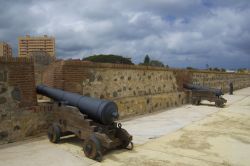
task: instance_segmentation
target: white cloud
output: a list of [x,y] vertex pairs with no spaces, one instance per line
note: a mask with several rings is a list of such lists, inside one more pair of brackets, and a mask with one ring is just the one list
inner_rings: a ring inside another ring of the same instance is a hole
[[143,60],[145,55],[149,54],[152,59],[157,59],[173,66],[184,66],[205,67],[205,63],[211,66],[232,67],[250,67],[250,49],[249,45],[250,39],[250,24],[248,20],[250,13],[250,4],[248,0],[220,0],[216,1],[202,0],[152,0],[136,1],[128,0],[124,1],[120,0],[74,0],[70,1],[62,0],[47,1],[49,0],[39,1],[26,0],[22,1],[1,1],[0,12],[0,40],[9,41],[13,46],[16,53],[17,46],[17,37],[28,34],[35,35],[41,35],[46,34],[56,36],[57,51],[58,57],[71,58],[81,58],[92,54],[107,53],[119,54],[131,57],[137,63]]

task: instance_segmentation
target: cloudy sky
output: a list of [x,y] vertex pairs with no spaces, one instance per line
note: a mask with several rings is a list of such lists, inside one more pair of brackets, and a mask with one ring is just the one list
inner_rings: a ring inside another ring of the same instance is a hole
[[6,41],[12,45],[15,54],[17,54],[17,37],[28,34],[33,35],[39,35],[48,34],[56,37],[56,46],[57,56],[61,58],[81,58],[89,55],[98,54],[117,54],[132,58],[133,62],[138,63],[142,61],[147,53],[151,59],[159,60],[173,67],[184,67],[191,66],[201,68],[205,68],[207,64],[212,67],[236,68],[245,67],[250,68],[250,0],[0,0],[0,40]]

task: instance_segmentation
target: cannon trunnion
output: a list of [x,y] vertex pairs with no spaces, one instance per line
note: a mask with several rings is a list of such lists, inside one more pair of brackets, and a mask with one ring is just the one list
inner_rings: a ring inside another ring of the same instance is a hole
[[223,93],[220,89],[211,88],[207,87],[197,86],[199,85],[187,84],[183,84],[183,88],[187,89],[187,90],[191,91],[191,103],[194,105],[198,105],[200,104],[202,100],[207,100],[211,102],[215,102],[215,105],[218,107],[223,107],[227,101],[227,100],[222,97]]
[[[52,103],[53,107],[53,113],[54,117],[53,122],[50,126],[48,130],[48,137],[50,141],[54,143],[58,143],[64,137],[70,135],[74,135],[83,140],[84,140],[83,149],[85,156],[101,162],[103,154],[108,151],[112,149],[126,148],[131,150],[133,148],[132,137],[125,129],[123,129],[120,123],[115,122],[115,119],[117,119],[118,113],[117,107],[115,103],[111,101],[105,100],[101,100],[88,97],[80,96],[80,95],[56,89],[51,88],[44,86],[37,86],[37,92],[53,99],[58,102]],[[86,103],[87,109],[84,107]],[[94,103],[87,103],[92,101]]]

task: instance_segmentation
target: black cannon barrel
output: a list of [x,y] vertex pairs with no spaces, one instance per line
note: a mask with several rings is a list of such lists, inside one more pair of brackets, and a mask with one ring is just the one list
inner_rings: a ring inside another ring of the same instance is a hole
[[48,97],[58,102],[61,102],[67,105],[77,107],[80,111],[82,113],[88,115],[88,117],[103,124],[112,124],[119,117],[117,105],[113,102],[108,100],[98,99],[90,97],[84,96],[74,93],[64,91],[59,89],[48,87],[44,85],[38,85],[36,89],[38,94],[40,94]]
[[208,91],[213,92],[216,96],[220,96],[224,94],[223,93],[221,89],[210,88],[208,87],[202,86],[191,84],[183,84],[183,86],[186,90],[187,89],[194,91]]

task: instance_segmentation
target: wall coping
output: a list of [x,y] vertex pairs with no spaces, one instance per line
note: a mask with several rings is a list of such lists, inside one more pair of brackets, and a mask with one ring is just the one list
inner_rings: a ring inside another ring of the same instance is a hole
[[193,73],[201,73],[216,74],[226,74],[231,75],[229,74],[240,75],[249,75],[250,77],[250,74],[246,73],[232,73],[224,72],[214,71],[200,70],[186,70]]
[[54,62],[57,63],[61,63],[61,65],[66,66],[75,66],[75,65],[83,67],[96,68],[109,68],[128,69],[132,69],[145,70],[149,70],[166,71],[170,71],[174,72],[179,71],[187,71],[193,73],[200,73],[217,74],[221,74],[232,75],[230,74],[237,75],[249,75],[250,77],[250,74],[246,73],[231,73],[215,71],[199,70],[192,70],[176,68],[170,68],[158,67],[150,66],[134,65],[122,64],[104,63],[98,63],[89,61],[73,60],[58,60]]
[[87,61],[75,60],[68,60],[64,61],[60,60],[62,61],[57,61],[56,63],[58,62],[62,64],[63,65],[68,66],[72,66],[77,65],[82,67],[99,68],[114,68],[127,69],[131,69],[148,70],[160,70],[169,71],[169,69],[168,68],[160,67],[145,66],[139,65],[134,65],[122,64],[104,63],[99,63]]
[[[94,68],[108,68],[125,69],[129,69],[134,70],[132,69],[143,70],[149,70],[166,71],[170,71],[174,72],[179,71],[187,71],[193,73],[202,73],[213,74],[238,75],[249,75],[250,77],[250,74],[246,73],[231,73],[215,71],[199,70],[182,69],[178,68],[172,68],[156,67],[152,66],[134,65],[123,64],[103,63],[98,63],[89,61],[75,60],[56,60],[52,65],[56,63],[58,64],[59,63],[63,66],[75,66],[75,65],[83,67]],[[26,63],[24,64],[30,63],[28,64],[34,63],[34,62],[33,58],[21,57],[0,57],[0,63]]]
[[20,57],[0,57],[0,63],[29,63],[30,64],[34,62],[32,58]]

